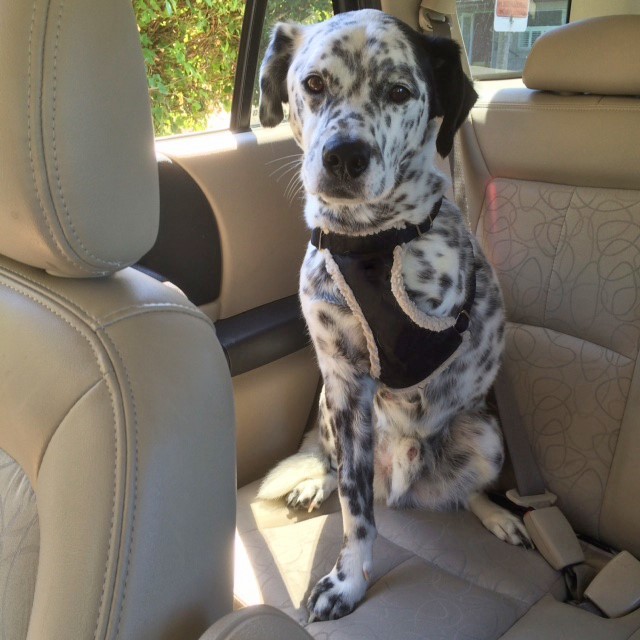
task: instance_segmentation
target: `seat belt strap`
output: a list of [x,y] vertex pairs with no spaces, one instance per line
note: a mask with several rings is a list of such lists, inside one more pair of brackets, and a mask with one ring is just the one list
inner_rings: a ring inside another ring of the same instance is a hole
[[503,435],[510,455],[516,482],[517,490],[510,490],[506,496],[514,503],[524,507],[539,508],[552,505],[556,500],[556,496],[548,491],[536,461],[525,429],[522,424],[516,401],[512,384],[503,366],[499,371],[494,384],[494,388]]

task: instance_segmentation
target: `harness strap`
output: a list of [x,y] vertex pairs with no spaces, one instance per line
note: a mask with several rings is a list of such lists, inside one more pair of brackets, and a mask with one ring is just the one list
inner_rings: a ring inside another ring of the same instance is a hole
[[454,315],[434,320],[448,320],[442,326],[422,320],[421,312],[407,296],[400,276],[400,289],[397,280],[402,246],[428,232],[441,207],[442,199],[438,199],[426,220],[419,225],[406,225],[401,229],[394,229],[367,236],[348,236],[331,233],[325,234],[315,228],[311,243],[324,253],[327,270],[363,329],[371,364],[371,375],[390,388],[405,389],[424,383],[444,367],[448,366],[466,337],[476,293],[475,255],[470,239],[465,300]]
[[407,243],[429,231],[440,210],[443,201],[441,197],[434,205],[425,221],[417,225],[407,225],[400,229],[391,229],[374,234],[359,236],[354,236],[330,232],[324,232],[319,228],[313,228],[310,243],[318,249],[327,249],[334,255],[360,254],[375,253],[390,249],[398,245]]

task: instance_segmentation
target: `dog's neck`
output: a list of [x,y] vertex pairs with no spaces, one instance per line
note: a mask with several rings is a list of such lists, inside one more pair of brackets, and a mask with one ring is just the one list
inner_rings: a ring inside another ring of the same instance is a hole
[[366,235],[393,228],[400,228],[408,224],[419,224],[425,220],[435,204],[444,194],[448,186],[448,179],[435,168],[432,155],[423,153],[416,154],[403,173],[403,179],[385,198],[374,203],[340,204],[327,203],[317,196],[307,195],[305,206],[305,220],[310,229],[319,228],[326,232],[331,232],[348,235]]

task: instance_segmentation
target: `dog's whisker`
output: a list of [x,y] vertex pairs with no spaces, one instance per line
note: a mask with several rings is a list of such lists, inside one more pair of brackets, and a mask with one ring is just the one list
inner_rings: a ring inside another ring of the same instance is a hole
[[292,164],[279,168],[272,172],[269,177],[275,177],[277,182],[283,177],[292,171],[298,170],[301,168],[299,163],[292,163]]
[[285,160],[289,159],[290,158],[302,159],[302,153],[295,153],[297,154],[292,154],[283,156],[266,162],[265,164],[268,165]]
[[295,176],[289,183],[289,185],[285,191],[285,197],[291,202],[298,196],[304,192],[304,185],[300,176]]
[[285,197],[290,201],[288,202],[293,202],[294,198],[302,192],[304,188],[303,183],[301,176],[298,174],[292,177],[285,191]]
[[271,173],[269,177],[274,177],[278,180],[284,175],[288,173],[293,170],[300,169],[302,164],[301,161],[291,161],[282,166],[277,168]]

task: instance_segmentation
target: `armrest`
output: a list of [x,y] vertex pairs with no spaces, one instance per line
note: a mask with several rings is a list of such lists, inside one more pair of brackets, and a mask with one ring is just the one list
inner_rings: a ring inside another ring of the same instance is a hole
[[289,640],[308,640],[312,637],[298,624],[288,616],[277,609],[266,605],[258,605],[235,611],[223,617],[207,630],[200,640],[281,640],[285,638]]

